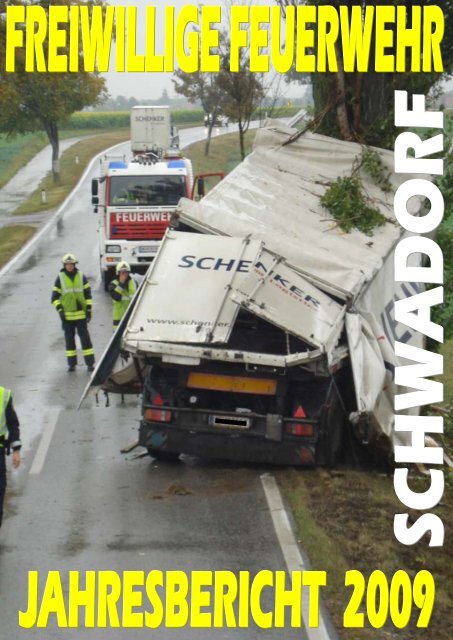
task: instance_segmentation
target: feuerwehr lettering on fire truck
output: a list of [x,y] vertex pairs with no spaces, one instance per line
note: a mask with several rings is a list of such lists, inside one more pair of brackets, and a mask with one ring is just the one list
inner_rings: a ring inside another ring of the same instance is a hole
[[114,222],[118,223],[123,222],[123,223],[146,222],[170,222],[172,212],[168,211],[122,211],[113,213],[114,218]]

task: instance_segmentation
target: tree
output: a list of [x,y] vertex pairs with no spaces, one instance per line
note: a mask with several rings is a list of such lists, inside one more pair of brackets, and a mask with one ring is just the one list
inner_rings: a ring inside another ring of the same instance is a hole
[[200,102],[205,114],[211,114],[207,124],[208,128],[205,146],[205,156],[209,155],[209,151],[212,132],[215,122],[221,112],[225,98],[224,92],[218,83],[219,77],[219,73],[213,72],[203,72],[199,71],[191,73],[185,73],[178,69],[174,74],[172,81],[177,93],[183,95],[188,99],[190,103]]
[[237,122],[238,126],[241,157],[243,161],[245,157],[245,145],[244,141],[245,135],[249,127],[252,116],[260,102],[264,97],[266,92],[263,83],[263,78],[262,74],[254,73],[249,70],[249,63],[247,50],[242,52],[240,64],[240,71],[236,72],[231,71],[229,65],[229,54],[223,57],[221,74],[220,72],[217,83],[225,95],[223,102],[223,108],[226,115]]
[[[313,92],[315,119],[319,124],[317,131],[347,140],[355,140],[369,144],[391,148],[394,139],[393,112],[394,90],[400,89],[413,93],[429,94],[435,92],[441,80],[452,73],[453,63],[453,0],[445,0],[442,5],[446,20],[445,34],[442,49],[446,73],[380,73],[373,71],[344,73],[340,59],[338,72],[311,74]],[[342,0],[341,4],[349,7],[375,5],[376,1],[356,0]],[[403,5],[407,7],[409,16],[413,2],[409,0],[381,0],[378,4]],[[306,0],[276,0],[281,7],[309,4]],[[298,77],[302,83],[307,83],[307,74],[295,74],[294,72],[289,75],[292,80]],[[372,68],[374,63],[374,47],[372,42],[368,67]],[[436,0],[420,0],[420,5],[439,4]],[[319,0],[318,4],[336,4],[329,0]]]
[[[52,148],[52,171],[54,182],[60,182],[59,155],[59,126],[74,112],[103,101],[106,97],[105,81],[97,72],[91,73],[87,72],[27,73],[24,69],[24,58],[19,52],[16,58],[16,72],[10,74],[0,69],[0,130],[12,137],[20,133],[45,130]],[[0,58],[4,60],[5,40],[5,24],[3,20],[0,26]],[[74,0],[58,0],[55,4],[73,5]]]
[[170,103],[170,98],[168,92],[166,88],[164,88],[161,95],[159,99],[155,101],[155,104],[160,105],[169,105]]

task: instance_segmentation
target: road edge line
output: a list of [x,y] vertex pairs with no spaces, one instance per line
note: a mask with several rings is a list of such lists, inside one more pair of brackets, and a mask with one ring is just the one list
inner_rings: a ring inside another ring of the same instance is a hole
[[41,438],[32,463],[28,473],[31,475],[37,475],[42,471],[56,426],[61,410],[59,410],[54,413],[42,432]]
[[[275,478],[271,475],[267,473],[261,475],[260,478],[276,534],[285,562],[288,572],[309,570],[307,564],[303,558],[291,526],[289,517],[284,505],[282,497]],[[305,630],[309,640],[337,640],[337,635],[330,632],[329,627],[325,619],[325,614],[320,606],[319,613],[319,627],[309,627],[307,623],[309,611],[309,600],[308,596],[302,598],[302,616]]]

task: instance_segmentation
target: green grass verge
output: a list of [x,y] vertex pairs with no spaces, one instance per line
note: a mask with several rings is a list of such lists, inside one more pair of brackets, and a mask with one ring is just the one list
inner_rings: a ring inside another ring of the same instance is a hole
[[1,227],[0,240],[0,267],[4,266],[15,254],[33,235],[36,231],[35,227],[23,225],[13,225],[9,226]]
[[[35,192],[14,211],[14,215],[30,214],[52,209],[60,205],[76,185],[90,160],[96,155],[109,147],[129,139],[129,129],[123,129],[100,134],[80,141],[64,152],[60,159],[60,167],[61,181],[59,185],[54,185],[50,171],[43,180]],[[47,203],[43,204],[41,200],[41,190],[46,190]],[[79,159],[79,164],[74,163],[77,155]]]
[[43,148],[48,144],[47,137],[44,133],[36,133],[19,136],[12,140],[7,140],[5,136],[0,135],[0,188],[2,188],[15,174],[22,167]]
[[[223,171],[226,175],[240,162],[239,135],[236,131],[235,133],[213,136],[211,141],[209,155],[205,156],[204,152],[205,148],[205,141],[196,142],[185,149],[184,154],[192,160],[194,175],[202,173],[216,172]],[[246,133],[246,154],[251,153],[253,140],[256,134],[256,130],[252,130]],[[206,179],[206,193],[218,182],[218,178]]]
[[[435,606],[428,629],[417,628],[416,623],[419,611],[414,604],[410,622],[404,630],[404,636],[413,640],[426,640],[431,637],[440,640],[451,640],[451,629],[449,612],[453,594],[453,565],[450,560],[448,542],[453,532],[453,514],[448,508],[452,498],[452,487],[448,488],[440,504],[429,511],[441,517],[445,527],[445,547],[432,548],[428,546],[429,535],[413,546],[404,546],[397,541],[393,533],[393,514],[409,512],[409,523],[414,523],[422,513],[406,509],[398,500],[395,494],[392,475],[347,469],[331,472],[321,469],[300,471],[290,470],[277,472],[279,484],[291,508],[296,525],[297,537],[310,558],[311,569],[327,572],[327,587],[323,589],[323,597],[341,640],[375,640],[379,638],[391,640],[402,638],[401,631],[393,626],[389,617],[379,633],[366,622],[364,629],[343,629],[343,616],[353,590],[345,585],[345,571],[358,569],[367,579],[374,570],[383,571],[389,582],[397,570],[404,570],[412,579],[418,571],[427,570],[432,573],[436,584]],[[427,490],[429,481],[411,472],[410,486],[416,492],[421,493]],[[366,611],[363,601],[359,611]]]

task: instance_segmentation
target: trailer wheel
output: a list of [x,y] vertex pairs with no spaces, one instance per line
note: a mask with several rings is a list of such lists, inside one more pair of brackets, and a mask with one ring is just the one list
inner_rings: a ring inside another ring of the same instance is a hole
[[167,462],[175,462],[179,461],[180,454],[161,450],[152,448],[153,447],[147,447],[148,454],[154,458],[160,461]]

